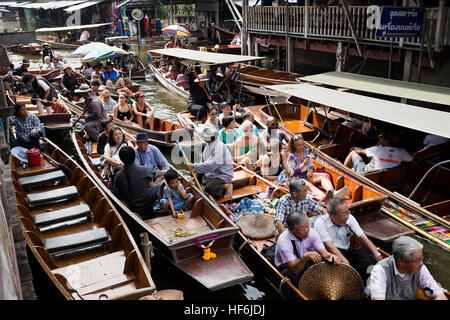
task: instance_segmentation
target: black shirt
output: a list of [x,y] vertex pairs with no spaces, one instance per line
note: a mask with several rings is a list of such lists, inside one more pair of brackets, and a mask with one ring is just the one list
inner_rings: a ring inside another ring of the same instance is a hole
[[107,140],[108,138],[105,131],[104,131],[98,136],[97,145],[97,152],[102,155],[104,154],[104,150],[107,143]]
[[194,80],[196,79],[195,74],[192,72],[188,74],[189,88],[189,90],[190,94],[188,102],[188,106],[191,104],[196,104],[204,106],[207,106],[208,99],[204,89],[196,82]]

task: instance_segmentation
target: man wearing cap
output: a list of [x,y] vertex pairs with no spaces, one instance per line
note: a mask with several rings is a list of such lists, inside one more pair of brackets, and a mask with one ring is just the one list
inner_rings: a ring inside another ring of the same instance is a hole
[[62,92],[62,94],[70,99],[72,99],[75,94],[75,90],[79,87],[79,84],[77,80],[75,75],[73,73],[71,66],[67,65],[66,64],[63,68],[63,75],[61,79],[60,84]]
[[168,161],[167,161],[158,148],[154,146],[149,144],[149,137],[147,133],[143,132],[136,135],[136,142],[138,146],[135,149],[136,156],[135,161],[136,164],[147,167],[150,171],[153,177],[154,177],[155,185],[159,185],[163,180],[163,176],[164,172],[162,170],[170,170],[170,165]]
[[202,74],[199,68],[197,66],[196,71],[198,75],[198,79],[193,69],[188,73],[189,93],[190,93],[187,105],[187,108],[192,115],[196,116],[196,122],[202,121],[202,117],[206,117],[208,109],[207,103],[209,98],[206,92],[206,84],[207,80],[206,76]]
[[28,68],[30,67],[30,63],[28,59],[23,59],[22,64],[21,66],[13,70],[13,75],[20,76],[20,77],[24,75],[22,74],[28,72]]
[[202,137],[207,143],[202,155],[201,162],[193,164],[188,163],[187,166],[189,170],[195,170],[195,172],[199,177],[199,179],[203,178],[202,182],[205,186],[205,190],[216,198],[224,197],[227,198],[231,197],[232,193],[232,186],[231,182],[233,177],[233,160],[230,152],[226,145],[219,141],[217,129],[211,126],[205,126],[202,131]]
[[85,100],[85,104],[83,114],[77,117],[85,120],[85,124],[83,128],[87,134],[84,138],[89,138],[94,141],[97,141],[100,132],[102,128],[101,124],[103,120],[107,118],[107,114],[104,107],[102,102],[99,97],[94,94],[91,89],[87,84],[82,84],[79,89],[74,90],[76,94],[77,93]]
[[36,99],[37,100],[31,99],[33,104],[35,100],[40,115],[44,115],[44,111],[43,107],[45,106],[48,115],[52,113],[52,104],[53,98],[57,98],[58,96],[56,91],[53,87],[51,83],[44,77],[37,76],[29,73],[25,73],[21,79],[26,87],[29,83],[32,88],[32,92]]
[[43,46],[42,54],[43,60],[42,60],[45,64],[45,57],[48,56],[49,56],[51,62],[55,56],[53,52],[50,48],[50,44],[49,43],[45,43],[41,46]]
[[40,137],[39,133],[43,133],[44,126],[37,116],[31,114],[27,111],[26,107],[23,103],[19,103],[14,106],[14,115],[9,118],[9,123],[11,127],[15,127],[16,135],[16,140],[10,142],[11,149],[12,148],[19,146],[27,148],[33,148],[40,149],[39,141]]

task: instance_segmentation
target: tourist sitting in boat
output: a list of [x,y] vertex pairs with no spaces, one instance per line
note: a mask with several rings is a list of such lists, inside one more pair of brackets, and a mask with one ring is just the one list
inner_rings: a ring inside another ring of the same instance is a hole
[[440,136],[432,134],[427,134],[429,135],[426,135],[423,141],[423,149],[421,150],[425,149],[433,147],[433,146],[446,143],[450,141],[450,139]]
[[238,35],[237,33],[231,42],[231,45],[240,46],[241,46],[241,35],[239,32]]
[[165,75],[164,73],[164,77],[170,80],[171,82],[176,83],[176,80],[178,76],[178,72],[176,71],[176,67],[174,65],[170,65],[169,68],[168,72]]
[[158,71],[159,73],[164,74],[168,72],[169,68],[168,59],[166,57],[162,57],[159,61]]
[[[205,86],[207,80],[205,75],[201,74],[199,67],[196,67],[196,72],[193,72],[192,69],[188,71],[189,95],[187,106],[187,108],[191,114],[195,116],[197,122],[201,122],[203,118],[207,115],[208,108],[207,104],[209,100],[209,95],[205,92],[206,90]],[[197,79],[197,77],[195,73],[199,74]]]
[[29,66],[30,68],[30,63],[28,59],[23,59],[22,61],[22,65],[19,67],[14,69],[13,71],[13,75],[18,76],[23,76],[23,73],[27,73],[28,71]]
[[101,85],[99,81],[100,80],[93,80],[92,79],[91,84],[92,91],[95,95],[100,96],[100,94],[99,89]]
[[122,146],[118,152],[122,166],[122,168],[118,171],[114,177],[114,192],[118,197],[119,199],[123,200],[132,211],[140,215],[144,219],[150,219],[155,217],[154,214],[153,207],[155,200],[150,196],[149,192],[155,188],[152,176],[148,168],[135,164],[135,152],[131,146]]
[[119,87],[124,87],[125,85],[125,81],[121,78],[116,70],[114,70],[113,66],[111,63],[107,64],[105,72],[103,72],[103,81],[107,87],[114,87],[112,86]]
[[267,149],[268,144],[269,145],[272,138],[275,138],[282,142],[283,140],[287,142],[289,142],[289,137],[283,132],[279,130],[279,124],[276,118],[272,116],[271,116],[267,118],[266,122],[267,128],[261,132],[260,136],[260,140],[262,145],[264,149]]
[[74,41],[74,39],[71,32],[69,30],[66,35],[61,41],[64,43],[70,43]]
[[179,72],[175,81],[176,85],[182,87],[186,90],[188,90],[189,87],[184,74],[185,67],[183,64],[180,70],[180,74]]
[[119,95],[119,100],[118,104],[115,105],[113,109],[113,120],[119,121],[130,124],[134,119],[134,115],[133,110],[131,106],[128,102],[128,97],[126,93],[122,91]]
[[82,65],[82,69],[81,67],[80,73],[84,75],[88,80],[90,80],[93,72],[94,72],[94,68],[89,63],[83,62]]
[[270,143],[266,154],[260,156],[261,176],[270,181],[275,181],[279,180],[280,176],[284,169],[287,164],[287,157],[285,152],[282,152],[282,145],[279,139],[273,138]]
[[75,75],[73,73],[71,66],[67,65],[66,64],[63,68],[63,75],[60,81],[61,91],[62,91],[62,95],[72,100],[76,94],[75,95],[75,90],[80,86]]
[[43,47],[42,54],[42,61],[45,62],[45,57],[49,56],[51,62],[55,55],[51,49],[51,47],[49,43],[45,43],[41,46]]
[[101,125],[103,129],[103,130],[99,135],[97,141],[97,153],[103,156],[105,147],[108,142],[109,134],[110,130],[114,127],[114,122],[110,119],[106,119],[101,122]]
[[53,69],[53,65],[51,63],[51,58],[49,56],[45,56],[47,57],[44,57],[44,62],[42,66],[41,67],[42,70],[51,70]]
[[221,115],[220,113],[219,116],[219,121],[223,126],[222,119],[225,117],[233,117],[233,118],[241,120],[242,114],[236,111],[238,107],[237,103],[233,106],[233,110],[228,102],[225,101],[220,104]]
[[392,242],[392,256],[378,262],[374,267],[368,280],[368,294],[372,300],[415,300],[418,288],[422,289],[428,298],[436,300],[448,300],[443,290],[434,279],[427,268],[424,263],[423,250],[423,245],[415,239],[405,236],[400,236]]
[[52,69],[59,69],[63,67],[64,65],[59,59],[55,57],[54,59],[53,57],[52,64]]
[[87,133],[82,136],[86,139],[90,139],[93,141],[97,141],[99,133],[102,129],[101,124],[102,120],[107,119],[107,114],[104,107],[102,102],[99,97],[92,93],[92,89],[86,84],[82,84],[79,88],[75,90],[75,94],[79,94],[85,101],[83,113],[77,117],[83,119],[85,123],[82,129]]
[[32,93],[38,97],[38,101],[36,101],[37,108],[40,115],[44,115],[44,103],[45,105],[46,113],[51,115],[52,111],[52,104],[53,98],[57,98],[58,96],[56,91],[50,82],[46,78],[34,75],[35,74],[25,73],[22,78],[24,85],[31,84],[32,89]]
[[317,219],[318,215],[327,214],[326,209],[318,203],[312,200],[312,195],[308,192],[308,188],[304,179],[295,177],[289,181],[289,193],[283,196],[278,202],[276,214],[274,218],[274,222],[279,234],[283,233],[285,230],[286,220],[288,216],[295,212],[298,212],[306,214],[309,212],[315,216],[311,218],[312,224]]
[[239,164],[243,165],[250,170],[255,171],[257,168],[257,162],[260,154],[259,149],[258,137],[254,134],[253,130],[253,126],[251,122],[247,120],[243,122],[240,129],[242,130],[243,134],[237,138],[235,145],[235,151],[234,153],[235,157],[235,161]]
[[35,148],[40,150],[39,138],[40,140],[40,134],[43,134],[44,126],[38,117],[28,112],[26,107],[24,103],[19,103],[14,105],[14,115],[9,118],[9,124],[11,128],[15,128],[16,140],[10,142],[10,149],[20,146],[29,149]]
[[203,128],[201,135],[202,137],[207,143],[202,154],[201,162],[193,164],[189,163],[187,164],[188,170],[194,170],[200,182],[205,185],[204,190],[216,198],[224,197],[229,199],[232,195],[232,191],[233,187],[232,183],[233,173],[233,159],[229,150],[218,138],[218,131],[210,125]]
[[103,73],[101,71],[101,65],[98,64],[93,66],[93,72],[91,74],[90,79],[93,80],[98,80],[102,85],[104,84],[103,79]]
[[289,215],[286,219],[287,228],[278,238],[275,250],[275,265],[283,275],[287,276],[291,280],[295,287],[297,287],[300,279],[304,272],[311,266],[315,264],[321,263],[322,259],[326,259],[336,264],[341,264],[341,258],[331,253],[325,248],[317,231],[310,227],[310,222],[306,213],[296,211]]
[[240,134],[240,132],[234,127],[236,126],[235,119],[232,117],[227,117],[222,120],[223,122],[224,128],[222,128],[219,132],[218,136],[219,140],[227,146],[232,154],[233,156],[235,153],[235,145],[236,141]]
[[171,36],[169,41],[165,44],[165,49],[172,48],[176,47],[175,46],[175,36]]
[[109,90],[105,89],[103,89],[100,96],[101,99],[106,112],[108,115],[113,113],[113,109],[114,107],[117,103],[113,98],[112,100]]
[[79,39],[82,43],[86,43],[89,42],[90,36],[89,30],[85,29],[86,30],[83,30],[80,36],[80,39]]
[[[288,169],[287,167],[288,178],[296,177],[305,179],[308,188],[316,197],[322,201],[326,201],[332,197],[343,197],[348,193],[348,189],[345,185],[339,192],[334,192],[334,188],[328,173],[324,172],[315,172],[315,168],[308,151],[304,147],[305,143],[302,134],[297,134],[291,138],[287,147],[289,154],[287,158]],[[325,195],[321,190],[316,187],[316,185],[320,185],[325,191]]]
[[135,116],[135,122],[138,123],[141,128],[148,128],[153,131],[154,121],[154,110],[144,98],[144,94],[140,91],[139,91],[134,94],[134,99],[132,107],[133,107],[133,112]]
[[[126,140],[125,136],[120,128],[115,126],[110,131],[108,137],[108,142],[104,150],[104,155],[106,163],[110,166],[110,172],[115,173],[119,167],[123,167],[123,163],[119,156],[120,149],[126,146],[133,147],[132,143]],[[132,150],[134,154],[134,149],[132,149]],[[133,159],[134,162],[134,156]]]
[[[218,118],[218,113],[217,109],[213,108],[209,109],[206,122],[205,121],[204,126],[208,126],[206,125],[212,126],[218,130],[220,130],[221,125],[220,124]],[[220,137],[220,133],[219,131],[219,135]]]
[[[398,142],[398,138],[392,130],[384,130],[384,133],[380,136],[379,145],[368,148],[353,147],[349,154],[344,161],[344,165],[355,170],[355,173],[362,174],[378,170],[393,168],[399,166],[403,162],[409,162],[413,160],[413,156],[409,154],[406,150],[397,146]],[[367,165],[362,156],[363,155],[371,159]]]
[[[252,113],[246,112],[242,115],[242,121],[245,122],[247,120],[251,122],[252,124],[253,130],[253,132],[258,138],[260,134],[258,129],[254,123],[254,115]],[[242,133],[240,127],[238,130]]]
[[[333,198],[327,204],[327,210],[328,214],[318,218],[314,225],[314,229],[318,232],[325,247],[328,251],[340,257],[344,263],[352,266],[358,272],[365,283],[369,275],[367,272],[368,267],[375,264],[382,259],[381,254],[378,252],[376,247],[363,231],[354,216],[350,213],[349,208],[345,200],[340,198]],[[355,249],[351,248],[350,237],[351,232],[363,243],[360,247]]]
[[177,218],[179,213],[190,208],[194,199],[193,193],[186,193],[186,192],[178,177],[177,172],[171,169],[164,173],[165,182],[166,182],[163,190],[162,197],[160,201],[162,210],[166,212],[171,212],[173,217]]
[[136,163],[143,166],[147,167],[155,178],[155,181],[158,180],[159,176],[162,176],[163,172],[162,170],[170,170],[170,164],[158,148],[150,144],[149,143],[149,137],[147,133],[143,132],[137,134],[136,139],[137,147],[135,148],[136,156]]

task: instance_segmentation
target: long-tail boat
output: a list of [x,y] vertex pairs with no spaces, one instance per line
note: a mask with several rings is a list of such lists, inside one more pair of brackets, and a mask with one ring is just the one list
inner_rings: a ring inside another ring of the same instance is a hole
[[[168,260],[188,275],[210,290],[213,291],[250,281],[253,275],[232,247],[232,243],[238,232],[237,226],[208,198],[196,187],[192,185],[179,173],[179,178],[186,191],[194,194],[194,204],[192,210],[183,212],[185,216],[182,220],[174,218],[170,215],[144,220],[131,210],[110,191],[105,181],[100,175],[92,160],[100,157],[95,152],[88,154],[83,140],[74,132],[72,137],[78,154],[84,166],[96,183],[111,200],[127,222],[132,231],[147,232],[156,249]],[[201,247],[202,245],[210,248],[216,257],[207,261],[203,259],[204,252]],[[133,141],[133,138],[127,135],[126,139]]]
[[[140,252],[126,224],[105,194],[82,168],[65,153],[47,139],[42,138],[43,146],[39,164],[23,167],[21,161],[11,155],[11,168],[19,216],[22,223],[25,238],[29,249],[52,284],[65,299],[72,300],[113,300],[154,299],[164,298],[164,290],[156,293],[154,282]],[[177,290],[171,299],[181,299],[183,294]]]

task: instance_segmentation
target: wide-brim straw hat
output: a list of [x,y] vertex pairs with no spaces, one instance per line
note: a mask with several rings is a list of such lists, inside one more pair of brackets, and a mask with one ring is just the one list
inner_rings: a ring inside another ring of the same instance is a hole
[[62,71],[64,71],[68,68],[72,69],[72,67],[71,66],[66,64],[66,65],[63,66]]
[[307,269],[301,277],[298,286],[299,290],[309,299],[314,300],[360,300],[364,299],[364,286],[363,281],[355,269],[346,264],[335,264],[331,265],[323,261],[322,263],[314,265]]
[[254,214],[248,213],[242,217],[238,220],[236,224],[240,227],[243,234],[248,237],[252,239],[265,239],[273,237],[275,233],[275,226],[273,222],[273,217],[267,216],[263,214]]
[[79,88],[74,91],[76,93],[85,93],[91,91],[91,88],[86,84],[82,84]]
[[23,147],[19,146],[11,149],[10,151],[13,156],[18,159],[22,162],[28,163],[28,159],[27,152],[29,150]]

